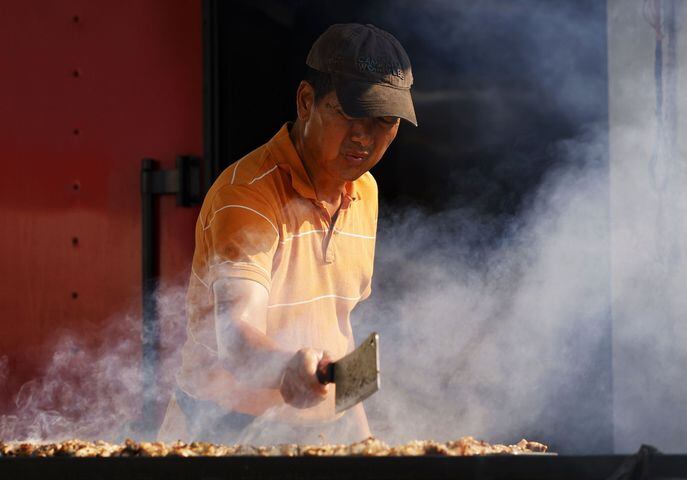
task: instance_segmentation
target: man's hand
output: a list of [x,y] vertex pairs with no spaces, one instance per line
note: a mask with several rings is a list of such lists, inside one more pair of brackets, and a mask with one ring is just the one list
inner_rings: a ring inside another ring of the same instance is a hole
[[305,348],[298,351],[287,364],[284,370],[280,387],[280,393],[286,403],[301,409],[314,406],[324,401],[328,392],[328,387],[320,383],[317,377],[317,371],[332,361],[325,351],[309,348]]

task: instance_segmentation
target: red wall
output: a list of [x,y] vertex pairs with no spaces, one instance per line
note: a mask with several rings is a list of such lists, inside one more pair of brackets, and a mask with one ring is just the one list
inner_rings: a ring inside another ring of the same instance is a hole
[[[19,386],[40,374],[52,354],[53,344],[59,333],[67,328],[89,341],[102,341],[98,336],[121,313],[140,316],[141,248],[139,174],[141,157],[148,156],[161,160],[163,168],[172,168],[176,154],[202,154],[202,69],[200,0],[73,1],[63,0],[24,1],[5,1],[0,9],[0,156],[2,163],[0,182],[0,414],[10,411]],[[186,281],[193,248],[193,227],[198,210],[176,207],[173,196],[161,201],[161,271],[163,278],[182,284]],[[120,333],[139,345],[140,330],[135,327]]]

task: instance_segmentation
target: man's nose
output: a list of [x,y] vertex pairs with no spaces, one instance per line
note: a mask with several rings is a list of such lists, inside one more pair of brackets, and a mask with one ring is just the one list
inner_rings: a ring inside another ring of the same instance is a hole
[[372,145],[373,139],[372,131],[374,120],[373,118],[360,118],[352,121],[350,132],[351,141],[359,144],[362,148],[366,148]]

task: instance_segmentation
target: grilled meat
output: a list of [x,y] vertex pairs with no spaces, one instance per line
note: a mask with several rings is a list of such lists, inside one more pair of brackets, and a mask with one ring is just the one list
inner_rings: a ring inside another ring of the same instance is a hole
[[57,456],[80,457],[154,457],[175,456],[188,457],[207,456],[212,457],[229,456],[404,456],[442,455],[447,456],[467,456],[474,455],[542,453],[547,451],[547,446],[540,443],[523,440],[514,445],[490,444],[468,436],[444,443],[429,441],[413,441],[403,445],[389,446],[379,439],[371,438],[348,445],[304,445],[288,444],[272,446],[222,445],[200,442],[184,443],[138,442],[128,439],[122,444],[113,444],[101,441],[92,442],[77,440],[40,444],[11,442],[7,443],[0,442],[0,457],[50,457]]

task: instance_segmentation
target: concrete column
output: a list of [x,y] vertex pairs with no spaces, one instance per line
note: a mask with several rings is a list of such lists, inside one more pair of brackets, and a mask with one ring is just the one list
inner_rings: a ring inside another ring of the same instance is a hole
[[[618,452],[634,451],[643,443],[653,444],[665,452],[685,451],[687,447],[687,237],[687,177],[686,172],[687,146],[687,34],[687,4],[680,0],[641,1],[608,0],[610,176],[613,324],[614,427],[615,447]],[[659,69],[655,69],[657,36],[661,41]],[[657,86],[662,86],[662,97],[657,104]]]

